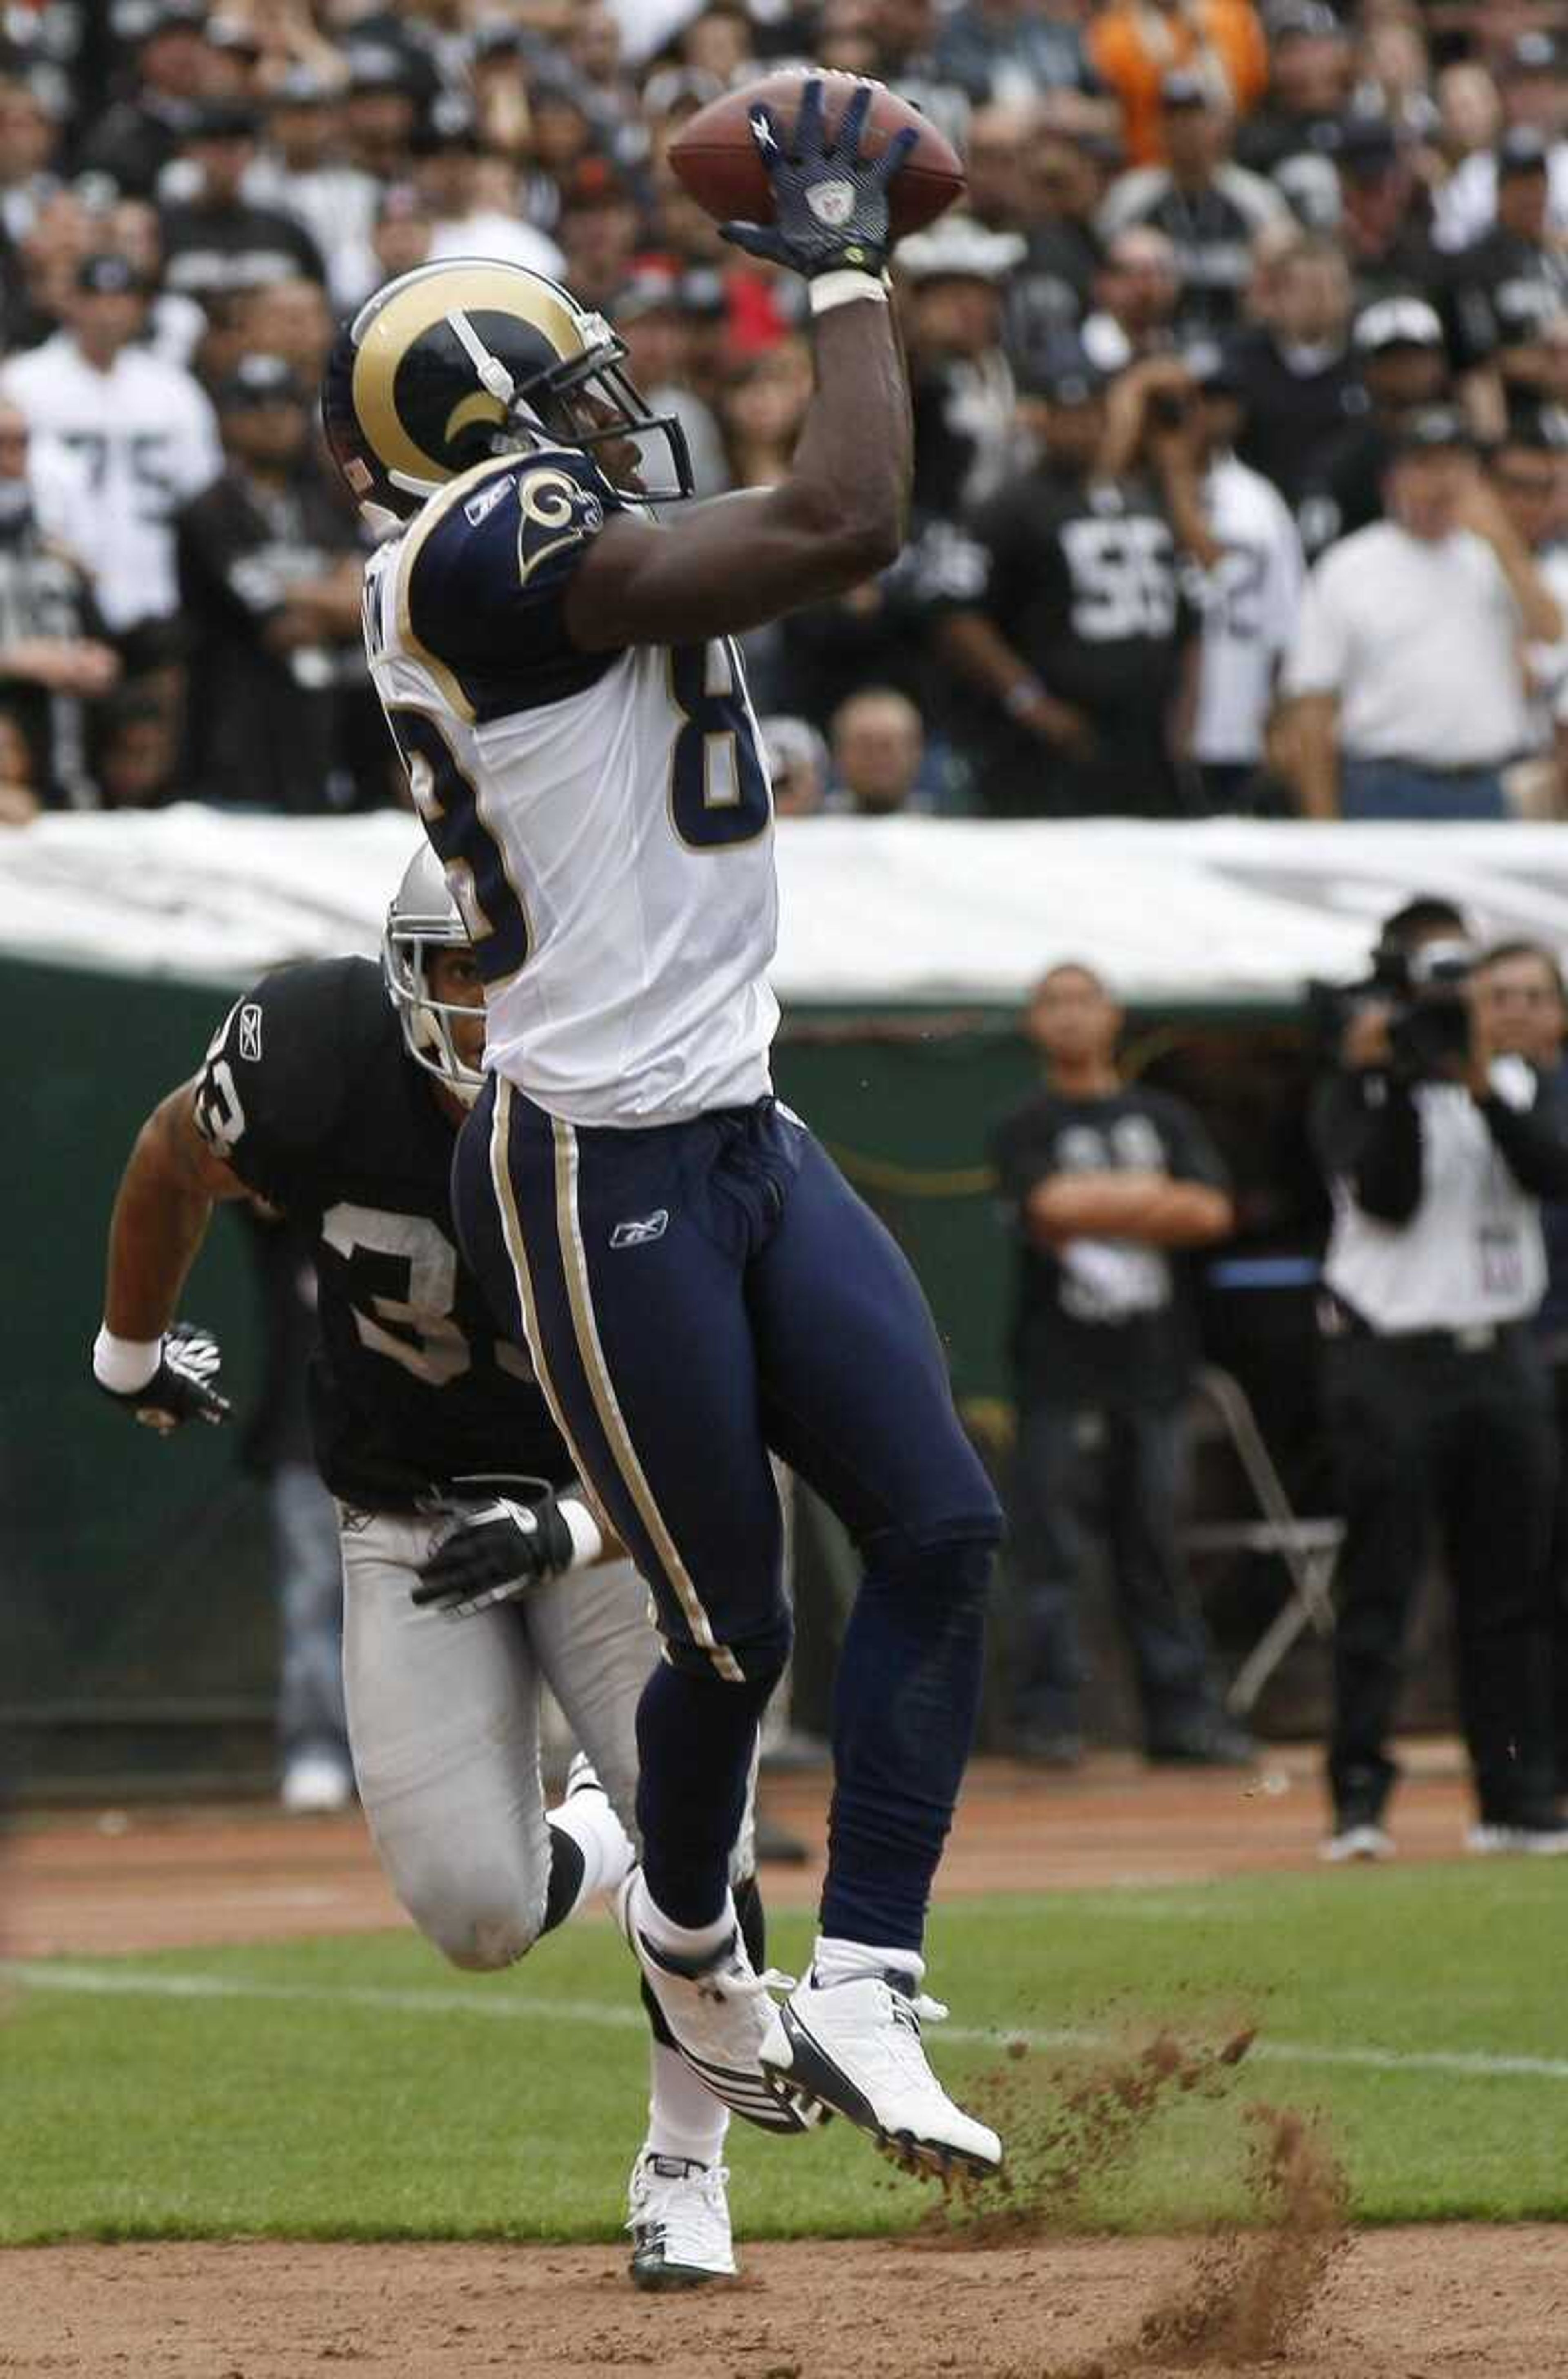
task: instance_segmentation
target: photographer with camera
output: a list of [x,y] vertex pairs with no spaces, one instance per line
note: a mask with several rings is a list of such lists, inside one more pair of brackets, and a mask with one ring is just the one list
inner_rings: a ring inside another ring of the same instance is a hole
[[1335,1214],[1322,1273],[1323,1404],[1346,1528],[1337,1578],[1333,1723],[1327,1771],[1334,1817],[1323,1855],[1333,1861],[1386,1856],[1393,1848],[1381,1818],[1398,1771],[1387,1747],[1401,1679],[1404,1638],[1422,1572],[1429,1514],[1439,1522],[1453,1599],[1459,1703],[1478,1809],[1466,1843],[1474,1852],[1568,1852],[1554,1797],[1545,1666],[1546,1559],[1557,1458],[1545,1379],[1528,1324],[1546,1285],[1539,1201],[1568,1194],[1568,1141],[1537,1097],[1538,1076],[1522,1057],[1498,1055],[1463,917],[1448,901],[1411,900],[1384,924],[1369,981],[1336,996],[1337,1063],[1313,1109],[1313,1142],[1332,1189]]

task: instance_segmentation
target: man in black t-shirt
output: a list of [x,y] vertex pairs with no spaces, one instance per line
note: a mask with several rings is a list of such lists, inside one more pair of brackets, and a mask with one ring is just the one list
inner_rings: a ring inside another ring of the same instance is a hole
[[[432,851],[422,846],[389,913],[381,969],[363,957],[302,964],[266,976],[229,1009],[197,1074],[164,1099],[142,1129],[121,1184],[111,1227],[103,1327],[92,1353],[98,1385],[159,1431],[225,1417],[212,1339],[173,1319],[214,1203],[249,1197],[287,1216],[315,1254],[320,1335],[308,1380],[316,1462],[339,1507],[344,1595],[344,1674],[356,1777],[378,1854],[400,1899],[430,1939],[460,1967],[500,1969],[632,1867],[637,1762],[635,1709],[658,1653],[641,1578],[602,1531],[522,1349],[498,1337],[479,1285],[459,1252],[448,1184],[458,1128],[481,1085],[482,985],[471,948]],[[656,2020],[650,2129],[632,2178],[633,2278],[644,2288],[677,2287],[734,2271],[720,2155],[729,2114],[678,2056]],[[539,1700],[548,1682],[589,1757],[547,1819],[539,1778]],[[759,1965],[764,1962],[747,1828],[737,1850],[736,1906]]]
[[176,518],[181,598],[191,627],[187,777],[202,798],[220,803],[309,813],[360,805],[376,795],[385,767],[379,719],[369,719],[376,737],[353,730],[374,710],[359,634],[361,542],[355,524],[315,469],[305,392],[283,357],[250,353],[217,393],[226,467]]
[[326,277],[324,262],[314,238],[296,216],[253,204],[242,194],[246,175],[255,163],[260,117],[247,103],[211,99],[192,113],[181,137],[181,153],[196,181],[187,199],[161,208],[164,288],[204,304],[301,276],[322,284]]
[[1228,1763],[1250,1758],[1250,1741],[1225,1721],[1211,1674],[1206,1636],[1184,1573],[1178,1536],[1184,1466],[1181,1410],[1199,1362],[1196,1325],[1182,1253],[1226,1237],[1234,1219],[1223,1165],[1196,1116],[1174,1096],[1122,1084],[1114,1059],[1122,1016],[1092,969],[1074,963],[1051,968],[1033,993],[1027,1031],[1049,1066],[1048,1084],[1001,1122],[990,1144],[1002,1196],[1018,1235],[1018,1272],[1011,1346],[1018,1409],[1011,1569],[1019,1627],[1011,1709],[1019,1753],[1069,1766],[1081,1753],[1080,1692],[1087,1676],[1077,1612],[1088,1551],[1081,1517],[1088,1455],[1104,1445],[1105,1520],[1120,1614],[1131,1652],[1148,1753],[1152,1758]]
[[1530,127],[1516,127],[1504,135],[1497,149],[1497,220],[1492,228],[1453,258],[1445,297],[1450,347],[1460,372],[1486,369],[1497,373],[1504,404],[1510,412],[1555,392],[1560,367],[1548,339],[1568,308],[1568,264],[1549,227],[1549,143]]
[[1180,560],[1169,520],[1140,482],[1098,474],[1106,415],[1098,378],[1087,363],[1074,358],[1042,380],[1040,412],[1046,459],[1002,489],[972,523],[986,584],[976,602],[949,610],[935,634],[954,671],[980,693],[972,731],[981,806],[995,816],[1172,815],[1182,807],[1172,755],[1173,720],[1195,651],[1196,620],[1182,593]]

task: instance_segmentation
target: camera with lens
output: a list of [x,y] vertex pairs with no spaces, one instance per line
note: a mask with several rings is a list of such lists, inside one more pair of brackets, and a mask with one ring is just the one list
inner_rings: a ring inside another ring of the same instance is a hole
[[1346,1028],[1359,1012],[1375,1004],[1386,1012],[1393,1069],[1408,1081],[1447,1079],[1471,1054],[1471,1013],[1466,987],[1477,954],[1466,941],[1452,938],[1428,940],[1412,950],[1385,942],[1374,951],[1372,971],[1366,979],[1345,986],[1315,982],[1307,984],[1308,1010],[1317,1034],[1328,1052],[1336,1056]]

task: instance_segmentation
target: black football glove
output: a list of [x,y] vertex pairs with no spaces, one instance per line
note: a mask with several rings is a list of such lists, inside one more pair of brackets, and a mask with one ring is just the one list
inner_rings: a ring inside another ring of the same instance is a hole
[[575,1552],[570,1530],[547,1481],[515,1477],[492,1479],[479,1475],[452,1480],[454,1490],[490,1483],[531,1491],[531,1500],[524,1502],[512,1495],[494,1495],[482,1503],[465,1499],[459,1492],[437,1499],[424,1509],[451,1519],[411,1591],[414,1603],[458,1618],[522,1595],[571,1569]]
[[218,1426],[231,1419],[232,1405],[214,1386],[221,1366],[221,1351],[214,1336],[202,1326],[177,1321],[163,1336],[160,1365],[150,1381],[133,1391],[116,1391],[98,1383],[101,1392],[131,1414],[137,1421],[167,1435],[193,1419]]
[[774,111],[762,102],[752,108],[748,123],[773,190],[774,222],[770,226],[731,221],[721,226],[721,236],[752,254],[811,277],[837,269],[881,272],[890,243],[887,187],[919,137],[911,127],[899,131],[879,157],[863,161],[859,152],[860,137],[874,95],[866,83],[850,94],[831,148],[826,142],[822,80],[813,76],[804,81],[795,127],[787,147]]

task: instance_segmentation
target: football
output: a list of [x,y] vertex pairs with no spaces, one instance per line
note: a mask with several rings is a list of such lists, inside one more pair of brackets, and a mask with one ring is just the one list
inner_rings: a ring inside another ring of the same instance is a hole
[[[685,124],[669,147],[668,161],[681,183],[716,221],[769,222],[772,218],[771,188],[749,127],[750,111],[761,101],[772,109],[786,142],[793,130],[802,86],[809,72],[818,72],[824,86],[824,114],[828,139],[834,137],[847,103],[862,78],[837,70],[798,68],[777,72],[710,103]],[[874,158],[906,127],[915,129],[919,139],[889,187],[889,215],[895,239],[923,228],[955,202],[966,187],[962,164],[953,148],[919,111],[883,85],[872,82],[873,101],[862,135],[862,153]]]

